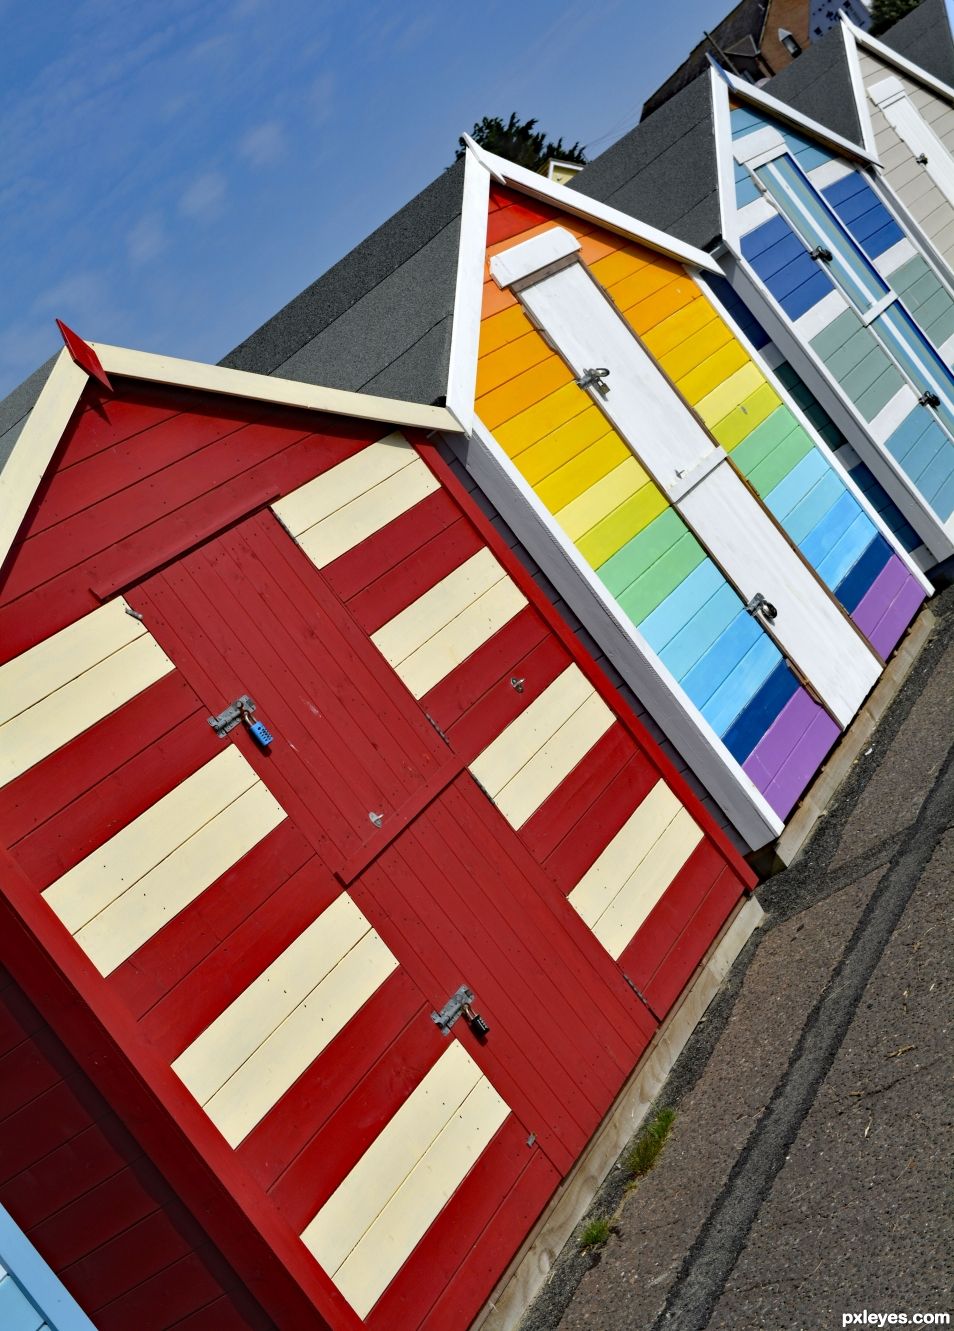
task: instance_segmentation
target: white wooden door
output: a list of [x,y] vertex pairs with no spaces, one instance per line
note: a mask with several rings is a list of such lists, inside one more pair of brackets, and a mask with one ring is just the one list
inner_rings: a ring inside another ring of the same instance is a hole
[[868,92],[871,99],[880,109],[899,137],[908,147],[915,158],[950,202],[954,205],[954,161],[943,144],[909,98],[903,84],[893,75],[870,86]]
[[629,446],[747,602],[760,593],[777,611],[775,618],[760,620],[785,654],[807,678],[839,725],[846,726],[880,675],[880,662],[736,471],[730,460],[684,403],[580,262],[573,263],[523,288],[519,296],[576,375],[585,378],[587,370],[604,369],[610,373],[588,390]]

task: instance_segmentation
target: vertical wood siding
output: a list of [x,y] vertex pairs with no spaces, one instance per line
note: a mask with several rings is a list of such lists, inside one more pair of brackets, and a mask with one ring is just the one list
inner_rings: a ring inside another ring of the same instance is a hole
[[[751,878],[668,775],[603,684],[591,678],[570,633],[557,632],[426,450],[366,426],[316,433],[314,418],[269,412],[243,423],[241,406],[129,389],[80,413],[43,500],[29,521],[0,609],[19,645],[2,670],[69,689],[48,667],[58,641],[96,638],[96,623],[148,644],[163,668],[59,731],[2,788],[0,836],[83,960],[93,959],[103,993],[166,1094],[173,1118],[186,1095],[230,1157],[227,1175],[262,1234],[278,1234],[303,1280],[322,1269],[369,1328],[466,1326],[582,1149]],[[241,726],[223,742],[206,718],[246,691],[277,740],[264,754]],[[465,981],[492,1030],[481,1044],[462,1020],[447,1040],[429,1016]],[[152,480],[129,510],[120,506],[110,456],[126,478],[144,468]],[[592,931],[576,909],[583,880],[605,905]],[[89,585],[125,587],[124,599],[91,606]],[[93,515],[100,509],[122,550],[103,547]],[[142,1300],[109,1325],[166,1326],[139,1316]],[[225,437],[250,466],[239,491]],[[101,647],[72,663],[100,669]],[[47,535],[63,527],[59,564]],[[100,1279],[121,1280],[104,1258]],[[30,1129],[21,1114],[8,1140]],[[63,1243],[78,1243],[63,1217]],[[167,467],[150,471],[165,446]]]
[[[923,230],[951,271],[954,272],[954,208],[898,135],[870,96],[867,101],[875,137],[877,155],[884,169],[888,186]],[[869,87],[890,75],[902,83],[910,100],[950,153],[954,157],[954,106],[891,65],[884,64],[876,55],[860,47],[858,51],[864,85]]]
[[[566,366],[541,338],[515,298],[487,277],[477,385],[477,413],[567,535],[735,757],[784,817],[807,782],[805,746],[819,762],[836,733],[821,723],[771,640],[747,616],[737,595],[591,399],[574,385]],[[845,593],[852,613],[893,553],[697,284],[679,265],[562,215],[558,220],[581,240],[583,258],[643,342],[837,596],[868,547],[874,547]],[[557,217],[543,208],[531,210],[510,191],[494,189],[488,228],[488,257],[549,227]]]

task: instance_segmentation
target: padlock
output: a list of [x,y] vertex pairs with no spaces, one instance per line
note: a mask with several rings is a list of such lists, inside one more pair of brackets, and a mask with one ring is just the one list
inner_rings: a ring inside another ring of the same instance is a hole
[[251,712],[247,708],[243,708],[242,716],[248,727],[249,733],[255,742],[262,748],[267,748],[273,741],[273,735],[261,721],[253,721]]

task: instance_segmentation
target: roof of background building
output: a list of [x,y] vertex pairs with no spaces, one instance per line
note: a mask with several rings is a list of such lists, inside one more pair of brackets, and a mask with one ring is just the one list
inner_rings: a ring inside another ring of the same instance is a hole
[[879,40],[938,79],[954,87],[954,34],[945,0],[921,0],[921,4],[889,29]]
[[715,45],[725,53],[749,37],[759,47],[769,0],[742,0],[709,32],[713,41],[704,39],[695,46],[685,61],[644,102],[641,118],[646,119],[677,93],[695,80],[707,67],[707,59],[710,54],[718,58]]
[[462,161],[447,170],[379,228],[221,360],[223,366],[326,386],[432,404],[442,400],[446,390],[457,267],[464,170]]
[[721,233],[715,151],[713,138],[710,83],[708,69],[577,174],[567,186],[704,249]]
[[765,84],[763,90],[849,140],[863,146],[861,126],[858,119],[852,83],[840,26],[836,26],[809,47],[788,66]]
[[55,354],[0,402],[0,471],[4,467],[49,376],[57,359]]

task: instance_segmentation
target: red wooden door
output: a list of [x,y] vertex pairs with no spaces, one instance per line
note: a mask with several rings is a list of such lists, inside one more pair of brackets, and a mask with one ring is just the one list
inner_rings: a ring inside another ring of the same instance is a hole
[[[342,1087],[355,1085],[349,1062],[369,1067],[390,1057],[394,1076],[356,1111],[353,1098],[329,1108],[327,1089],[295,1114],[315,1114],[307,1155],[316,1163],[306,1178],[290,1168],[307,1135],[300,1125],[260,1147],[261,1124],[281,1120],[283,1090],[267,1105],[268,1077],[287,1090],[288,1077],[270,1065],[248,1096],[265,1100],[251,1117],[229,1092],[242,1082],[238,1066],[214,1092],[210,1075],[242,1016],[240,995],[173,1065],[250,1167],[265,1170],[273,1198],[361,1317],[380,1326],[465,1325],[542,1205],[595,1130],[652,1034],[654,1023],[508,824],[466,769],[467,756],[453,749],[312,563],[269,512],[256,514],[145,581],[126,598],[212,715],[247,693],[275,740],[265,751],[239,726],[221,744],[236,746],[337,879],[323,889],[322,912],[292,947],[315,947],[305,964],[319,965],[323,948],[334,948],[340,973],[353,966],[355,1001],[333,994],[337,1018],[317,1007],[312,1019],[340,1023],[335,1056]],[[463,1018],[444,1037],[430,1018],[463,985],[490,1032],[479,1040]],[[375,1222],[389,1160],[402,1159],[430,1182],[417,1201],[398,1185]],[[394,984],[398,966],[413,1016],[399,1034],[368,994]],[[477,1246],[435,1304],[447,1262],[450,1211],[458,1245]],[[246,990],[248,1013],[256,1013],[261,976]],[[360,1235],[344,1218],[371,1216]],[[433,1109],[435,1099],[451,1105],[446,1123]],[[399,1039],[407,1049],[404,1062],[393,1053]]]

